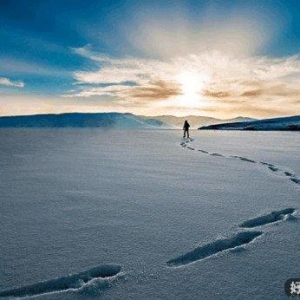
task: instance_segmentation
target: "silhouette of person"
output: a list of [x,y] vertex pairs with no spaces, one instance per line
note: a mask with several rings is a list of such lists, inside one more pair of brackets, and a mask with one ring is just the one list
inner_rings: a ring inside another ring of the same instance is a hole
[[189,128],[190,126],[187,120],[185,120],[183,127],[183,131],[184,131],[183,136],[185,139],[185,137],[189,138]]

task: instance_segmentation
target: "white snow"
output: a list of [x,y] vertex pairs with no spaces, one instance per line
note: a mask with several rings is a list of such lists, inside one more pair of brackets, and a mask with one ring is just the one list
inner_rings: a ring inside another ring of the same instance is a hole
[[284,282],[291,277],[299,277],[300,261],[299,221],[300,171],[299,157],[300,141],[298,132],[285,132],[191,131],[194,141],[184,140],[179,130],[164,130],[144,131],[84,129],[1,129],[0,134],[0,199],[1,203],[0,222],[0,296],[25,296],[28,291],[38,299],[86,299],[96,295],[104,299],[285,299]]

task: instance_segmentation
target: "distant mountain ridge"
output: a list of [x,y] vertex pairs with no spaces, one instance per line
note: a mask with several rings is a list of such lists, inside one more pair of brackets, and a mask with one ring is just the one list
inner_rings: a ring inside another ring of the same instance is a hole
[[187,119],[191,125],[192,128],[197,128],[202,125],[208,125],[223,122],[229,122],[239,120],[247,121],[251,119],[240,117],[228,120],[221,120],[209,117],[197,116],[192,116],[178,117],[169,115],[148,117],[149,116],[140,116],[129,113],[120,113],[113,112],[109,113],[74,113],[52,114],[29,115],[21,116],[6,116],[0,117],[0,128],[79,128],[103,128],[138,129],[161,129],[182,128],[183,122]]
[[196,129],[200,126],[210,125],[215,124],[221,123],[242,122],[247,122],[256,120],[252,118],[242,117],[241,116],[231,119],[224,120],[218,119],[211,117],[202,116],[190,115],[182,117],[178,117],[171,115],[160,115],[158,116],[154,116],[150,117],[140,116],[147,119],[153,119],[158,120],[173,127],[178,128],[182,128],[184,122],[186,119],[190,123],[191,127]]
[[204,130],[243,130],[256,131],[254,130],[261,131],[300,131],[300,115],[297,116],[285,117],[266,119],[258,120],[250,122],[242,122],[224,123],[211,125],[207,126],[203,126],[197,129]]
[[50,114],[36,115],[20,116],[0,117],[0,127],[5,128],[11,127],[16,128],[65,128],[69,127],[76,128],[83,128],[87,127],[92,128],[96,127],[99,128],[143,128],[148,129],[168,126],[157,120],[146,120],[132,114],[127,113],[121,114],[123,113],[67,113],[63,114]]

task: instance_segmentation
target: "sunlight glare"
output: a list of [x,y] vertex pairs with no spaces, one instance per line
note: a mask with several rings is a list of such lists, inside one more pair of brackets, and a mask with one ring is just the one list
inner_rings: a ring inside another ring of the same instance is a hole
[[195,107],[199,106],[200,103],[201,105],[202,97],[202,93],[205,86],[206,76],[203,74],[198,73],[189,71],[191,72],[186,71],[188,72],[183,72],[179,74],[177,78],[178,82],[181,86],[182,94],[180,97],[180,101],[182,105],[189,107]]

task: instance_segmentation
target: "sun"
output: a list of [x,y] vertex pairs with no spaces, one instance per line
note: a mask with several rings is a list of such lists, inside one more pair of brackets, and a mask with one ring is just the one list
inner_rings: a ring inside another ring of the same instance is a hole
[[199,106],[203,100],[203,95],[202,97],[204,86],[205,88],[205,82],[207,78],[208,77],[203,74],[192,71],[186,71],[181,73],[177,76],[177,80],[181,88],[181,90],[182,94],[180,95],[178,99],[181,105],[185,107],[190,107],[190,108]]

